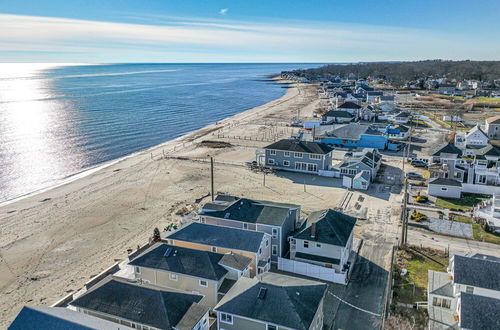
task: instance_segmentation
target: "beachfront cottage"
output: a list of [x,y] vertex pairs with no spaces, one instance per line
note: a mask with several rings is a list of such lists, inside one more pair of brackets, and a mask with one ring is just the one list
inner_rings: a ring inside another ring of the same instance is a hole
[[209,307],[199,304],[203,297],[198,294],[189,294],[144,284],[134,284],[122,279],[110,277],[98,284],[70,303],[79,312],[107,320],[136,329],[198,329],[209,330]]
[[224,294],[229,290],[240,277],[250,275],[250,267],[251,259],[239,254],[224,254],[175,246],[161,243],[154,245],[129,263],[134,269],[135,278],[144,283],[150,283],[158,286],[176,289],[191,293],[195,292],[204,296],[200,303],[213,308]]
[[274,273],[265,273],[261,280],[242,278],[228,293],[215,308],[217,315],[218,329],[235,330],[253,330],[257,329],[268,330],[286,329],[313,330],[323,329],[323,322],[324,318],[323,305],[327,291],[327,285],[323,283]]
[[[382,163],[382,155],[375,149],[364,149],[360,152],[354,153],[350,157],[346,157],[340,162],[334,166],[334,169],[340,172],[341,177],[347,176],[352,178],[356,177],[356,181],[360,184],[365,178],[369,184],[374,181]],[[368,186],[358,188],[364,190],[368,188]],[[352,188],[359,189],[355,187],[354,182]],[[347,187],[351,189],[351,186]]]
[[301,229],[290,238],[291,244],[291,248],[290,259],[318,265],[323,267],[332,268],[339,272],[345,271],[348,267],[347,262],[352,248],[353,238],[353,230],[356,222],[355,218],[334,210],[328,209],[313,212],[308,216]]
[[333,148],[321,143],[312,142],[288,139],[283,139],[265,147],[262,155],[260,150],[256,152],[260,163],[264,163],[266,167],[282,170],[297,172],[317,174],[321,171],[327,171],[331,168],[332,162],[332,154]]
[[250,277],[270,270],[270,265],[271,235],[261,232],[233,228],[199,223],[194,222],[173,233],[166,237],[167,243],[176,246],[225,254],[230,253],[239,254],[251,259],[250,268]]
[[337,105],[337,110],[340,111],[344,111],[348,112],[354,116],[356,118],[358,118],[360,114],[360,111],[362,107],[358,104],[354,102],[348,101],[347,101],[342,104],[338,106]]
[[344,125],[324,125],[316,129],[313,137],[315,142],[333,146],[333,147],[356,148],[374,148],[383,150],[387,148],[388,139],[385,133],[381,132],[376,128],[370,125],[366,125],[357,123],[352,123]]
[[277,263],[278,257],[282,257],[289,252],[288,235],[299,226],[300,218],[300,205],[288,204],[269,201],[254,200],[227,195],[218,195],[214,201],[206,203],[202,208],[199,214],[199,222],[209,224],[258,231],[269,234],[271,238],[271,259],[273,263]]

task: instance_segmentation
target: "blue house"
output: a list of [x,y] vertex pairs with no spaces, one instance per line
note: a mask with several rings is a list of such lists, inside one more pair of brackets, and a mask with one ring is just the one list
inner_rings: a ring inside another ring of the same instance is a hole
[[357,123],[350,123],[350,124],[339,126],[340,125],[334,126],[320,126],[320,129],[315,129],[314,141],[330,145],[334,147],[361,148],[373,148],[383,150],[387,148],[388,140],[387,136],[382,132],[371,126]]

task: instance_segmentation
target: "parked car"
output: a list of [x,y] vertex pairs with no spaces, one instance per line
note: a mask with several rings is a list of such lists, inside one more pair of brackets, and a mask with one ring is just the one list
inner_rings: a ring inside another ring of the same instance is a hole
[[419,173],[415,172],[408,172],[407,175],[408,178],[414,180],[424,180],[423,176]]
[[423,167],[423,168],[427,167],[427,165],[424,161],[418,160],[412,160],[411,163],[412,166],[417,167]]

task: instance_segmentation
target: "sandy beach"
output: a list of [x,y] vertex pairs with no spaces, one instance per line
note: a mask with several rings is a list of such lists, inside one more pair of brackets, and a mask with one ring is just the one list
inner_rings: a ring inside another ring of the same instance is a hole
[[[286,126],[297,114],[298,108],[302,117],[311,116],[319,101],[314,86],[300,84],[291,86],[282,98],[244,112],[175,140],[116,162],[82,178],[38,194],[32,195],[0,207],[0,327],[5,328],[23,305],[50,305],[66,295],[79,289],[91,278],[117,261],[127,257],[127,250],[145,244],[155,227],[162,228],[172,222],[181,221],[177,211],[184,208],[191,210],[208,200],[210,188],[208,156],[215,157],[215,190],[247,197],[283,201],[302,204],[305,212],[336,204],[345,192],[341,189],[332,189],[318,181],[304,192],[304,184],[288,175],[268,175],[263,187],[263,174],[252,172],[245,166],[245,162],[255,156],[255,148],[267,145],[273,140],[290,136],[296,129]],[[225,148],[211,148],[199,143],[205,140],[222,141],[232,144]]]

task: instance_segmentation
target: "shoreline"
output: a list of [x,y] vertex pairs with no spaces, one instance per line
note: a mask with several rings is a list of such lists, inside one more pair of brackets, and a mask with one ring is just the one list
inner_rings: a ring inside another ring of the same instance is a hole
[[[145,149],[134,152],[116,159],[110,160],[100,164],[95,165],[60,179],[56,179],[57,183],[44,188],[38,189],[13,198],[2,201],[0,201],[0,208],[7,206],[18,201],[48,192],[59,187],[61,187],[91,175],[130,158],[146,154],[162,147],[167,147],[171,144],[187,139],[191,136],[210,128],[215,125],[224,123],[234,118],[247,112],[251,112],[270,103],[275,102],[286,96],[289,88],[293,88],[293,82],[281,79],[278,75],[269,75],[267,81],[272,81],[276,84],[282,85],[285,90],[284,94],[280,97],[258,106],[248,109],[225,118],[217,122],[209,124],[194,130],[185,133],[178,137],[163,142]],[[217,128],[222,130],[223,126]]]
[[[295,117],[297,107],[305,107],[303,113],[312,113],[318,102],[315,87],[279,80],[284,84],[290,84],[281,97],[259,106],[244,111],[142,151],[118,159],[73,177],[71,182],[65,182],[55,187],[10,201],[0,206],[0,224],[2,229],[0,237],[0,328],[4,328],[24,305],[50,305],[70,293],[78,291],[86,282],[118,260],[122,260],[128,256],[128,251],[147,241],[155,227],[162,228],[170,223],[177,223],[182,219],[177,210],[186,208],[193,210],[206,200],[209,189],[209,167],[205,161],[212,155],[216,160],[216,191],[230,192],[237,195],[270,200],[284,198],[297,203],[296,194],[277,197],[274,191],[262,186],[259,174],[248,170],[244,163],[251,157],[255,157],[255,149],[267,145],[270,137],[278,138],[285,137],[296,129],[284,125]],[[231,146],[224,149],[212,149],[199,143],[204,140],[229,141]],[[294,183],[286,180],[287,193],[295,187]],[[218,137],[219,132],[227,137]]]

